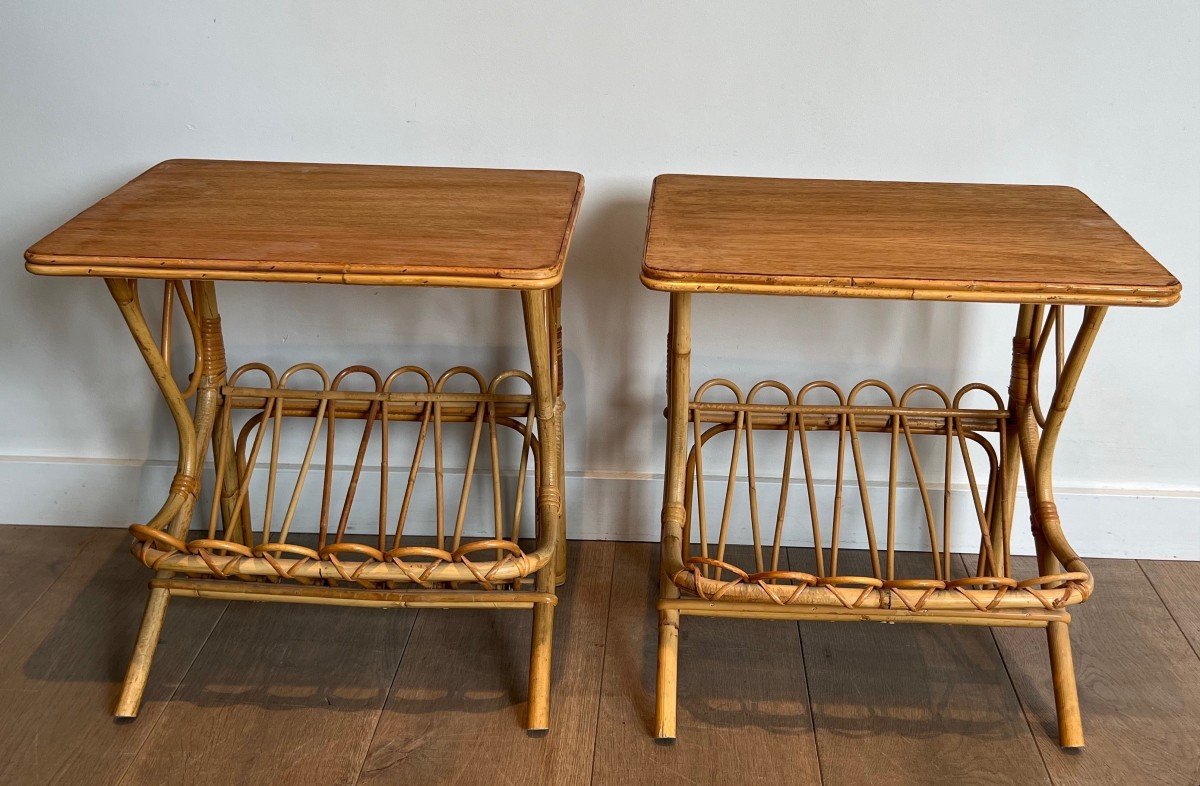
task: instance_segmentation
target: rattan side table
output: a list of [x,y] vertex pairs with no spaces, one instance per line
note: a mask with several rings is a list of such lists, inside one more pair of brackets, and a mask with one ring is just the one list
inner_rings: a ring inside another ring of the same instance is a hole
[[[171,412],[178,431],[179,465],[162,508],[148,522],[132,526],[134,556],[156,573],[116,714],[136,716],[170,596],[382,607],[525,609],[533,613],[527,728],[548,729],[554,588],[565,579],[561,412],[563,408],[559,320],[561,276],[583,188],[581,175],[565,172],[173,160],[157,165],[36,243],[26,254],[28,270],[37,274],[103,277]],[[216,280],[508,289],[520,291],[531,372],[510,369],[489,380],[472,368],[456,365],[438,376],[412,364],[387,371],[352,365],[334,374],[310,362],[279,371],[252,361],[229,373],[214,287]],[[146,278],[164,282],[158,336],[148,323],[138,284]],[[195,353],[186,365],[187,383],[179,383],[171,330],[185,324]],[[350,536],[351,511],[357,501],[378,531],[365,538]],[[536,521],[535,549],[521,548],[522,506]],[[443,455],[453,446],[466,458],[461,480],[453,481]],[[471,498],[487,518],[482,536],[468,524]],[[215,464],[213,488],[203,489],[202,471],[210,444]],[[352,467],[339,476],[335,443],[348,447]],[[414,539],[413,518],[425,518],[437,535]],[[377,495],[360,490],[378,472]],[[297,529],[317,530],[314,542],[294,534]],[[471,478],[490,463],[490,482]],[[389,488],[392,469],[403,469],[402,479]],[[451,431],[463,439],[448,447]]]
[[[646,287],[671,293],[668,350],[668,438],[662,534],[656,737],[675,738],[679,626],[683,616],[933,623],[1047,628],[1061,746],[1080,747],[1084,742],[1068,632],[1069,608],[1092,594],[1093,576],[1065,538],[1054,498],[1051,466],[1063,419],[1108,306],[1169,306],[1179,298],[1180,284],[1083,193],[1066,187],[829,181],[665,175],[655,180],[642,274]],[[1018,303],[1008,401],[993,388],[974,382],[951,394],[926,383],[901,391],[870,378],[847,390],[822,379],[794,388],[771,379],[744,390],[728,379],[713,379],[692,390],[690,372],[693,293],[761,294]],[[913,478],[917,527],[928,535],[929,570],[913,576],[896,570],[900,473]],[[1019,477],[1023,475],[1030,505],[1039,574],[1015,577],[1009,547]],[[727,552],[733,495],[745,493],[754,564],[735,565]],[[870,554],[870,573],[839,570],[839,544],[853,527],[864,536]],[[728,447],[723,499],[707,500],[704,455],[721,441]],[[972,573],[958,570],[949,544],[962,527],[980,542]],[[773,503],[764,499],[762,442],[774,438],[779,492]],[[815,544],[811,564],[791,565],[779,546],[804,531]],[[877,466],[887,471],[886,490],[873,489],[864,443],[881,442]],[[966,504],[956,513],[951,484],[964,475]],[[1069,306],[1082,306],[1081,323],[1068,343]],[[801,513],[788,512],[788,490],[795,485],[802,496]],[[1051,353],[1054,368],[1040,372]],[[829,477],[832,490],[814,481]]]

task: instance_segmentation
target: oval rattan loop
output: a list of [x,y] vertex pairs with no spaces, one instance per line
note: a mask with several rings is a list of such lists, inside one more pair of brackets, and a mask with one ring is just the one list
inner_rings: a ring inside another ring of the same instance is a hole
[[523,552],[518,545],[510,541],[504,540],[493,539],[489,540],[476,541],[462,545],[452,553],[452,559],[456,561],[461,561],[467,555],[479,551],[489,549],[497,549],[505,551],[517,556],[523,555]]
[[[431,547],[415,546],[393,548],[384,555],[402,571],[410,581],[424,587],[431,586],[429,577],[436,568],[445,563],[454,561],[452,555],[447,551]],[[429,558],[428,562],[415,563],[406,562],[407,558]]]
[[[514,542],[496,539],[490,539],[464,544],[453,552],[453,558],[468,568],[476,579],[484,588],[489,590],[493,588],[491,581],[495,571],[507,563],[514,561],[518,562],[520,575],[524,577],[528,572],[527,563],[524,552]],[[495,549],[509,553],[492,563],[491,567],[485,572],[468,559],[466,555],[488,549]]]
[[[138,544],[134,555],[144,566],[157,570],[162,562],[179,553],[186,553],[187,549],[186,544],[182,541],[161,530],[135,523],[128,528]],[[155,545],[161,548],[154,551]]]
[[[797,602],[803,594],[804,589],[815,584],[819,578],[811,574],[797,571],[771,570],[752,574],[747,577],[748,582],[759,586],[771,601],[779,605],[789,605]],[[767,584],[775,580],[788,580],[798,582],[786,599],[780,599]]]
[[870,589],[878,589],[884,587],[884,581],[873,577],[859,576],[825,576],[817,579],[817,585],[831,587],[865,588]]
[[[250,549],[241,544],[223,540],[211,539],[199,539],[188,542],[187,547],[188,552],[201,558],[208,567],[212,574],[220,578],[227,578],[237,574],[238,567],[242,560],[253,555]],[[218,555],[211,553],[216,550],[234,553]]]
[[[252,550],[254,555],[267,561],[278,574],[280,579],[291,579],[307,585],[313,582],[309,579],[295,576],[296,572],[312,561],[321,559],[318,552],[313,549],[295,544],[283,543],[271,543],[256,545]],[[289,567],[280,562],[278,558],[279,554],[298,556]]]
[[[694,591],[701,599],[717,601],[735,586],[747,582],[749,578],[749,574],[732,564],[712,558],[696,556],[688,559],[686,564],[689,566],[694,579]],[[715,593],[707,594],[704,589],[704,582],[708,580],[702,576],[701,565],[715,567],[720,571],[728,571],[736,577],[728,581],[714,580],[719,586]]]
[[1069,572],[1035,577],[1021,581],[1016,585],[1020,588],[1025,589],[1032,587],[1041,587],[1051,583],[1064,582],[1082,582],[1088,580],[1088,574],[1081,572]]
[[946,588],[955,589],[969,587],[986,587],[989,585],[997,585],[1002,588],[1007,589],[1015,588],[1019,585],[1016,580],[1006,577],[981,576],[953,579],[945,582]]
[[[319,552],[321,558],[328,559],[343,580],[356,583],[369,589],[375,585],[371,582],[360,578],[362,571],[374,564],[385,561],[385,555],[379,550],[364,544],[348,542],[327,544]],[[353,563],[353,570],[348,570],[347,565],[338,558],[338,554],[355,554],[365,556],[367,559]]]
[[152,543],[163,546],[170,551],[187,552],[188,548],[186,543],[161,530],[135,523],[128,528],[135,539],[144,543]]
[[[897,598],[910,611],[914,612],[921,611],[933,593],[946,588],[946,582],[936,579],[894,579],[883,582],[883,589],[890,591],[891,596]],[[924,590],[915,601],[911,601],[902,590]]]
[[[883,587],[883,581],[874,577],[856,576],[825,576],[818,579],[817,586],[825,587],[846,609],[859,608],[873,592]],[[862,589],[857,596],[850,600],[839,590],[844,589]]]
[[[999,605],[1009,590],[1017,587],[1017,580],[1005,577],[997,577],[977,576],[951,580],[946,582],[947,588],[956,591],[965,598],[979,611],[992,611]],[[996,589],[991,600],[986,603],[982,603],[972,594],[966,590],[973,587],[983,590],[987,589],[992,585],[996,585]]]
[[[1034,597],[1048,610],[1058,610],[1070,605],[1071,596],[1078,591],[1082,601],[1087,599],[1089,594],[1085,583],[1089,577],[1085,572],[1068,572],[1064,573],[1036,577],[1019,582],[1018,587]],[[1045,584],[1062,583],[1057,587],[1046,589]]]

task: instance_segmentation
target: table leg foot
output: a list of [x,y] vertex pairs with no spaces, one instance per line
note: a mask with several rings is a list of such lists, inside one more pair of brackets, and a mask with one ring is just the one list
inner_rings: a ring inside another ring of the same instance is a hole
[[532,734],[549,730],[550,707],[550,695],[554,607],[547,603],[537,603],[533,610],[533,626],[529,681],[529,702],[526,729]]
[[1050,622],[1047,628],[1055,702],[1059,729],[1059,741],[1062,748],[1081,748],[1085,745],[1070,641],[1068,622]]
[[655,728],[654,735],[657,740],[664,742],[674,741],[676,734],[677,684],[679,626],[680,618],[678,610],[660,610]]
[[124,684],[114,712],[115,718],[135,718],[138,713],[154,655],[159,639],[169,600],[169,590],[156,588],[151,590],[143,616],[133,655],[129,664]]

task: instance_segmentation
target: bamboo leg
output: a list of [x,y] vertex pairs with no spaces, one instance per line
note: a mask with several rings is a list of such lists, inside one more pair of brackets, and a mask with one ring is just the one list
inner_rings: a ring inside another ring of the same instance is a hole
[[558,474],[561,512],[559,519],[558,548],[555,553],[555,584],[561,587],[567,580],[567,507],[565,497],[566,476],[565,471],[565,447],[564,426],[562,414],[564,409],[563,402],[562,336],[561,319],[561,283],[550,291],[549,302],[549,328],[552,345],[550,355],[552,370],[553,389],[557,407],[557,439],[559,446]]
[[1079,381],[1082,370],[1106,312],[1106,307],[1087,306],[1084,311],[1083,321],[1060,373],[1050,408],[1036,448],[1032,476],[1030,502],[1039,549],[1039,569],[1043,571],[1041,575],[1050,575],[1057,571],[1060,563],[1067,571],[1091,573],[1064,537],[1054,500],[1053,481],[1053,461],[1058,437],[1067,411]]
[[[185,538],[199,490],[199,475],[215,417],[219,383],[224,374],[224,354],[218,343],[216,350],[203,336],[213,328],[202,318],[201,336],[194,347],[200,361],[197,365],[201,378],[197,383],[195,413],[188,413],[184,395],[175,381],[169,361],[169,326],[162,348],[155,343],[145,319],[137,294],[136,281],[121,279],[105,279],[109,289],[173,416],[179,436],[179,459],[177,472],[167,501],[147,526],[161,527],[177,538]],[[123,718],[136,717],[166,613],[169,595],[166,589],[152,589],[143,616],[134,651],[114,715]],[[193,299],[211,300],[211,284],[202,284],[193,290]],[[219,341],[219,319],[215,325]],[[160,571],[159,578],[171,575]],[[211,305],[215,317],[215,299]],[[168,311],[164,309],[164,322]]]
[[1001,470],[1003,497],[1000,504],[995,506],[992,525],[992,541],[993,553],[1003,555],[1005,575],[1011,575],[1009,549],[1019,474],[1022,466],[1021,449],[1021,434],[1027,419],[1032,420],[1029,402],[1029,357],[1030,337],[1034,316],[1034,306],[1021,305],[1013,341],[1013,355],[1009,391],[1009,417],[1006,427],[1004,452],[1001,458]]
[[[678,591],[666,570],[669,556],[674,555],[677,561],[682,553],[682,531],[684,520],[685,471],[687,460],[688,397],[690,392],[690,344],[691,306],[690,293],[671,293],[668,347],[668,441],[666,453],[666,477],[662,523],[660,594],[667,599],[678,597]],[[677,610],[664,610],[660,612],[657,669],[655,738],[665,741],[675,739],[677,731],[677,684],[679,629],[680,616]]]
[[129,663],[125,679],[114,713],[117,718],[135,718],[138,712],[163,624],[170,595],[168,589],[152,589],[145,608],[133,655]]
[[[225,349],[214,285],[210,280],[195,283],[196,310],[201,322],[201,347],[204,363],[196,409],[211,405],[214,415],[221,402],[219,390],[226,381]],[[247,546],[253,543],[249,513],[251,507],[248,498],[243,504],[239,520],[236,524],[232,521],[234,503],[239,483],[237,473],[236,444],[232,434],[225,436],[223,445],[219,429],[213,428],[211,442],[215,466],[223,466],[222,495],[219,502],[224,525]]]
[[1060,745],[1065,748],[1082,748],[1085,744],[1069,634],[1069,624],[1064,622],[1050,622],[1047,629],[1056,711],[1058,720]]
[[[1106,308],[1090,306],[1085,308],[1082,324],[1065,362],[1060,369],[1052,402],[1039,435],[1033,415],[1027,415],[1022,434],[1022,458],[1025,468],[1040,575],[1052,575],[1058,572],[1060,562],[1067,571],[1088,573],[1090,585],[1090,571],[1066,541],[1054,501],[1052,467],[1057,440],[1066,413],[1078,383],[1082,369],[1106,312]],[[1067,622],[1050,622],[1047,631],[1053,684],[1059,728],[1060,745],[1065,748],[1079,748],[1085,745]],[[1039,327],[1035,318],[1034,331]]]
[[[535,603],[533,611],[533,628],[531,648],[529,687],[529,704],[526,728],[532,735],[549,731],[551,675],[553,639],[553,615],[554,607],[548,603]],[[538,591],[553,591],[553,586],[546,588],[541,585],[554,583],[538,581]],[[543,569],[547,576],[552,576],[552,572]]]
[[[556,395],[551,354],[549,310],[551,297],[547,291],[523,291],[521,295],[531,367],[541,453],[538,494],[539,548],[546,540],[565,555],[564,543],[560,542],[562,501],[560,486],[561,452],[560,402]],[[544,733],[549,727],[552,649],[553,641],[553,606],[547,603],[535,604],[531,650],[527,731]],[[556,571],[553,561],[536,575],[536,586],[540,592],[554,593]]]
[[[561,504],[561,513],[559,520],[556,551],[554,560],[555,580],[556,587],[565,584],[568,578],[567,571],[567,545],[565,488],[560,488]],[[558,461],[558,475],[562,487],[565,487],[566,480],[565,471],[565,450],[560,449]],[[561,447],[565,442],[563,430],[562,418],[558,417],[557,439]]]
[[660,610],[659,615],[659,637],[657,671],[655,739],[666,742],[673,742],[677,734],[678,645],[680,615],[678,610]]

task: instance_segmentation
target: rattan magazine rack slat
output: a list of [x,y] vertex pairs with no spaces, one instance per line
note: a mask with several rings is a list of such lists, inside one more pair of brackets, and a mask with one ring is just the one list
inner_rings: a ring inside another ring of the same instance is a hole
[[[1069,607],[1089,599],[1094,578],[1065,537],[1053,494],[1053,460],[1063,421],[1108,306],[1171,304],[1179,298],[1179,283],[1080,191],[1059,187],[851,182],[665,175],[655,182],[642,276],[647,287],[671,293],[668,344],[668,438],[662,536],[656,737],[674,739],[681,616],[931,623],[1047,628],[1061,746],[1080,747],[1084,741],[1068,633]],[[744,390],[729,379],[712,379],[691,390],[692,300],[695,293],[766,294],[1017,303],[1007,401],[993,387],[973,382],[952,393],[927,383],[898,390],[874,378],[846,388],[824,379],[797,386],[766,379]],[[1037,554],[1037,575],[1016,575],[1010,549],[1017,491],[1023,479]],[[928,542],[928,568],[913,576],[897,570],[897,537],[909,514]],[[733,498],[743,499],[752,545],[750,563],[737,565],[727,548],[737,525]],[[846,571],[838,550],[853,534],[868,547],[869,570]],[[951,556],[963,533],[977,539],[979,552],[965,573]],[[815,544],[810,562],[793,565],[782,545],[804,540]],[[906,505],[898,500],[905,486],[913,490]],[[966,504],[956,507],[956,484]]]
[[[559,315],[562,268],[582,192],[582,178],[573,173],[172,160],[156,166],[34,245],[26,254],[28,269],[40,274],[102,276],[171,412],[178,434],[179,464],[163,506],[149,521],[131,526],[134,556],[153,571],[150,594],[116,716],[136,716],[170,596],[374,607],[518,609],[533,612],[527,728],[548,729],[554,588],[566,578],[562,481],[562,387]],[[508,370],[490,379],[463,365],[438,374],[410,364],[383,371],[355,364],[335,373],[306,361],[280,371],[252,361],[229,372],[213,279],[468,287],[519,290],[531,371]],[[138,281],[162,278],[161,312],[152,330]],[[185,325],[194,354],[181,384],[172,331]],[[352,512],[367,509],[376,525],[366,537],[351,534]],[[484,532],[467,524],[470,509],[483,512]],[[521,522],[535,521],[533,547],[522,534]],[[348,446],[349,469],[339,465],[338,445]],[[209,489],[203,471],[211,449],[213,472]],[[450,458],[466,462],[451,471]]]

